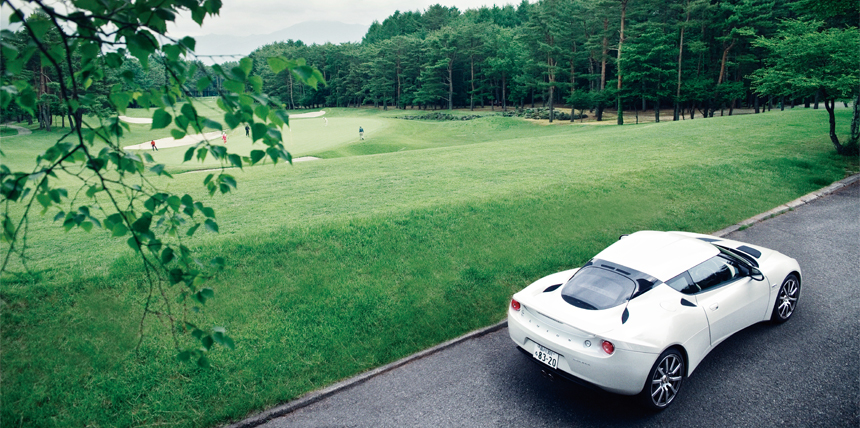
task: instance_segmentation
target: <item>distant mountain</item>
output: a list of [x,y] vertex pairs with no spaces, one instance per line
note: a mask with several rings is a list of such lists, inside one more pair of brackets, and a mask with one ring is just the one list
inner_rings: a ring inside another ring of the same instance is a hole
[[360,42],[367,32],[369,26],[358,24],[346,24],[341,22],[327,21],[310,21],[297,24],[281,30],[266,35],[236,36],[213,34],[195,37],[196,43],[196,54],[201,55],[235,55],[235,57],[213,57],[211,61],[203,61],[209,63],[219,63],[238,59],[249,54],[257,48],[271,43],[291,40],[300,40],[307,45],[328,43],[339,44],[349,42]]

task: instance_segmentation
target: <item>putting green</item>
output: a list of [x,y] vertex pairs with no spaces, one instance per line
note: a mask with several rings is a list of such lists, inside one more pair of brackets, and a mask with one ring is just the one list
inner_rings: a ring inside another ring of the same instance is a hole
[[[316,153],[359,142],[359,126],[365,130],[365,139],[370,140],[389,125],[387,120],[377,118],[325,117],[290,120],[290,127],[282,129],[284,143],[286,148],[294,156],[302,156]],[[244,142],[248,144],[248,151],[251,151],[250,140],[242,136],[229,141],[239,141],[239,145]],[[243,146],[231,147],[232,150],[243,151]]]

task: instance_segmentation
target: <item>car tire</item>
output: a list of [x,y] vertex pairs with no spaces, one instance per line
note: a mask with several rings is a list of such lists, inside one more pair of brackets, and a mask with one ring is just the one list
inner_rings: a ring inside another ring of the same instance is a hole
[[685,360],[678,350],[671,348],[663,352],[657,359],[650,371],[643,389],[639,396],[646,408],[656,411],[661,411],[668,407],[674,400],[679,392],[686,373],[685,368]]
[[774,306],[771,317],[771,321],[776,324],[780,324],[786,322],[796,310],[800,292],[800,282],[796,275],[790,274],[785,279],[780,287]]

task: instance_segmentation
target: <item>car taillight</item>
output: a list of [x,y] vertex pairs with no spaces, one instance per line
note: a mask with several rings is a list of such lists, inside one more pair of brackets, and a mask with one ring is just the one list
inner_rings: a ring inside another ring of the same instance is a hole
[[511,305],[510,303],[511,308],[515,311],[519,311],[521,307],[520,303],[514,299],[511,299]]
[[606,353],[610,355],[613,354],[614,350],[614,346],[611,342],[607,341],[603,341],[602,344],[602,348]]

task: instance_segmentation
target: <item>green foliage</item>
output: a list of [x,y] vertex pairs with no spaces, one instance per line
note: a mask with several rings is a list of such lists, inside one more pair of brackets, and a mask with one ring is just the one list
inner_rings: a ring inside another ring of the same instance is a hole
[[765,49],[770,53],[765,62],[767,66],[754,72],[751,76],[757,92],[776,96],[796,94],[804,96],[814,95],[816,91],[822,91],[823,99],[851,99],[860,85],[860,77],[857,72],[857,65],[860,61],[860,51],[854,48],[860,44],[860,32],[857,28],[839,29],[821,29],[822,22],[808,22],[796,20],[783,21],[783,27],[774,38],[759,37],[754,44]]
[[[219,256],[202,263],[183,242],[201,229],[219,232],[213,208],[189,194],[165,192],[150,177],[172,177],[163,164],[156,164],[151,155],[124,151],[121,143],[130,126],[116,118],[134,104],[153,109],[151,130],[168,129],[175,138],[223,127],[219,122],[202,116],[188,86],[195,81],[198,90],[217,80],[224,86],[217,99],[224,121],[231,130],[245,123],[254,128],[253,141],[260,141],[273,162],[292,160],[281,140],[280,127],[285,125],[286,112],[262,90],[262,79],[252,74],[252,59],[244,58],[232,69],[217,66],[204,72],[212,74],[200,78],[198,64],[183,59],[192,53],[195,43],[191,38],[176,40],[165,37],[167,26],[180,13],[190,13],[196,23],[219,12],[222,2],[169,0],[156,4],[106,0],[102,1],[75,1],[68,16],[39,2],[33,5],[39,11],[28,18],[12,3],[10,21],[24,24],[17,34],[2,29],[3,74],[0,106],[4,111],[13,106],[30,115],[38,115],[41,127],[49,131],[54,111],[69,117],[72,129],[35,158],[35,169],[10,169],[5,163],[0,168],[0,190],[4,245],[0,270],[5,275],[13,264],[27,269],[29,224],[35,207],[44,215],[49,212],[67,233],[77,228],[89,233],[98,227],[121,239],[138,254],[148,293],[142,304],[141,342],[145,318],[154,316],[166,324],[182,361],[193,358],[200,367],[209,367],[207,353],[215,343],[233,349],[233,341],[220,326],[206,332],[187,321],[189,309],[196,313],[215,293],[206,283],[225,263]],[[213,157],[223,165],[240,167],[261,162],[263,156],[242,157],[228,152],[225,147],[204,140],[187,150],[185,159]],[[319,71],[302,61],[276,57],[268,61],[273,70],[293,73],[299,81],[314,88],[325,81]],[[232,192],[238,185],[232,176],[223,172],[205,177],[203,184],[210,194]],[[139,75],[151,65],[160,63],[164,81],[142,83]],[[165,36],[164,44],[155,35]]]
[[[750,76],[758,93],[780,96],[799,94],[809,96],[818,93],[824,101],[830,116],[830,138],[838,153],[853,156],[857,154],[856,138],[851,138],[847,146],[840,143],[836,134],[834,109],[833,105],[836,100],[849,100],[860,96],[860,77],[857,66],[860,61],[860,51],[855,47],[860,46],[860,30],[853,26],[845,29],[833,28],[821,29],[823,23],[818,21],[785,20],[782,29],[772,38],[761,37],[754,42],[756,46],[764,48],[769,52],[764,68],[758,70]],[[856,108],[851,129],[856,129],[859,119]]]

